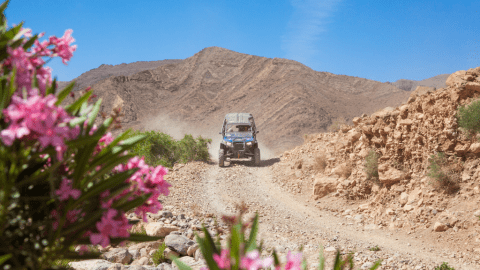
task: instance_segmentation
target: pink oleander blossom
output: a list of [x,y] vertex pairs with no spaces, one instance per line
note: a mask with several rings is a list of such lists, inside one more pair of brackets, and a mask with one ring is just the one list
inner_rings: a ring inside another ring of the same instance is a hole
[[79,127],[69,128],[68,123],[72,118],[63,108],[55,105],[56,97],[52,95],[42,97],[37,95],[28,97],[27,99],[23,99],[17,96],[13,96],[11,103],[7,108],[3,110],[6,122],[10,124],[6,129],[1,131],[0,137],[6,145],[11,145],[15,139],[28,139],[28,141],[38,141],[42,150],[51,145],[57,152],[57,159],[63,160],[63,154],[66,150],[65,140],[75,139],[79,134]]
[[261,268],[267,268],[271,266],[273,262],[273,260],[271,257],[263,259],[260,258],[260,254],[258,250],[255,250],[248,252],[245,257],[241,258],[241,267],[245,269],[252,270],[257,270]]
[[118,218],[118,211],[114,209],[110,209],[105,212],[100,221],[96,223],[96,228],[99,233],[90,233],[90,240],[93,245],[99,244],[103,247],[109,246],[110,242],[110,237],[128,237],[129,233],[128,231],[131,227],[123,212]]
[[77,199],[80,197],[81,193],[81,191],[77,189],[73,189],[71,183],[72,181],[65,178],[64,178],[61,183],[61,185],[59,189],[55,191],[55,194],[58,196],[60,201],[64,201],[69,199],[69,197],[71,197],[75,199]]
[[286,263],[284,269],[287,270],[301,270],[302,258],[302,253],[298,253],[294,255],[292,255],[290,251],[289,251],[286,257],[287,262]]
[[225,249],[221,250],[221,254],[220,255],[216,254],[213,254],[213,258],[217,264],[219,268],[224,269],[229,269],[230,267],[230,259],[229,250],[223,250]]

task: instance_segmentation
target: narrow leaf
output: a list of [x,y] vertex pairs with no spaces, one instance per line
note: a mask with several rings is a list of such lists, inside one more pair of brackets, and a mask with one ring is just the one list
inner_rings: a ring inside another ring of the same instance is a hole
[[71,114],[73,115],[77,115],[78,112],[83,104],[84,103],[85,103],[92,94],[92,92],[90,91],[86,93],[73,103],[65,107],[65,110]]
[[173,262],[178,266],[179,270],[191,270],[191,269],[188,265],[181,261],[176,257],[172,258]]
[[75,81],[69,84],[62,90],[60,92],[57,96],[57,103],[56,101],[55,105],[59,106],[64,99],[68,96],[74,87],[75,85]]
[[252,227],[250,233],[248,242],[246,244],[246,253],[253,250],[257,248],[256,239],[256,238],[258,231],[258,214],[257,212],[253,221]]
[[0,265],[2,265],[8,260],[12,257],[12,254],[8,254],[0,256]]

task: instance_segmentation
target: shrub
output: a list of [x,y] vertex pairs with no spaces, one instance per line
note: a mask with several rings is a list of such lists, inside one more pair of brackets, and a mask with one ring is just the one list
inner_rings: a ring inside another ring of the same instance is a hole
[[457,110],[456,118],[457,116],[458,125],[466,134],[470,138],[480,132],[480,100],[476,100],[467,105],[459,107]]
[[367,175],[367,180],[371,180],[378,181],[379,176],[378,169],[378,160],[379,156],[372,148],[368,153],[366,157],[365,167],[365,171]]
[[440,265],[435,267],[434,269],[437,270],[455,270],[455,268],[449,266],[448,263],[444,262]]
[[153,254],[152,257],[152,261],[153,261],[155,266],[156,266],[162,263],[167,261],[167,260],[164,255],[164,252],[166,248],[166,245],[164,241]]
[[141,132],[136,130],[131,136],[142,135],[146,137],[130,151],[139,156],[145,157],[145,162],[153,166],[161,165],[167,167],[173,167],[174,164],[178,162],[185,163],[191,161],[208,161],[210,158],[208,151],[208,146],[211,142],[211,139],[205,139],[200,136],[195,139],[192,135],[185,135],[183,139],[177,141],[167,134],[154,131]]
[[[127,232],[133,224],[124,214],[131,209],[145,217],[146,212],[156,212],[163,207],[158,200],[159,194],[168,195],[169,184],[162,179],[167,170],[161,166],[153,167],[144,164],[143,160],[128,152],[144,136],[136,136],[126,139],[129,130],[115,138],[110,134],[115,118],[108,118],[98,128],[94,123],[101,106],[101,99],[91,105],[92,91],[87,91],[67,106],[61,108],[60,103],[72,92],[74,82],[58,93],[56,81],[51,79],[50,69],[44,67],[44,62],[58,56],[65,63],[71,58],[75,49],[74,40],[69,29],[61,39],[53,36],[39,42],[40,35],[31,35],[31,30],[22,28],[22,23],[9,29],[4,14],[8,1],[0,6],[0,95],[0,194],[0,265],[2,269],[63,269],[66,261],[96,258],[101,254],[96,250],[89,250],[87,245],[114,245],[126,241],[152,241],[160,238]],[[80,246],[80,253],[73,248]]]
[[332,121],[332,124],[326,129],[330,132],[335,132],[339,131],[342,126],[345,125],[346,125],[346,121],[344,117],[339,117]]
[[435,180],[435,184],[450,193],[455,192],[458,188],[458,183],[460,175],[458,171],[459,169],[457,164],[448,161],[447,157],[443,152],[439,152],[431,155],[428,161],[429,163],[427,176]]
[[377,244],[376,246],[372,247],[368,250],[372,251],[376,252],[381,250],[380,249]]
[[313,167],[314,170],[320,172],[324,172],[324,171],[327,166],[327,159],[326,155],[322,153],[315,157],[315,161]]

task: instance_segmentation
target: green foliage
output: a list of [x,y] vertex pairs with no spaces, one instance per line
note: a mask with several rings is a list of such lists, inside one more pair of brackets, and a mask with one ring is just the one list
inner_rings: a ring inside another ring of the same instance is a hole
[[[107,147],[98,152],[99,141],[109,130],[113,120],[109,118],[93,133],[92,128],[101,104],[101,99],[95,104],[87,104],[92,92],[88,92],[64,109],[75,118],[68,124],[72,127],[80,125],[80,134],[76,139],[65,142],[67,148],[62,160],[57,159],[56,150],[53,145],[41,150],[36,141],[16,140],[9,147],[0,140],[0,239],[0,265],[2,269],[65,269],[67,261],[98,258],[101,253],[93,250],[80,254],[74,251],[73,246],[90,244],[90,239],[84,235],[94,227],[106,210],[101,207],[100,194],[107,190],[111,191],[109,199],[129,189],[130,185],[124,182],[138,169],[129,170],[113,175],[109,175],[113,168],[135,156],[124,153],[136,145],[144,136],[134,136],[126,140],[129,131],[122,134]],[[4,12],[8,2],[4,2],[0,7],[0,64],[8,57],[7,47],[14,48],[22,46],[27,50],[33,45],[37,35],[27,39],[22,38],[22,24],[8,29]],[[3,64],[0,79],[0,132],[10,126],[3,117],[2,111],[9,105],[13,94],[17,89],[15,82],[16,70],[8,70]],[[112,208],[126,212],[144,203],[150,194],[137,197],[130,190],[125,196],[125,200],[114,201]],[[73,188],[81,191],[81,196],[76,200],[68,199],[61,202],[55,194],[65,176],[70,180]],[[124,241],[152,241],[160,238],[136,234],[131,234],[130,238],[119,238],[111,239],[112,244]],[[78,214],[76,221],[68,225],[67,212],[78,211],[87,215]],[[59,102],[69,94],[73,87],[73,83],[57,95]],[[46,93],[56,95],[56,83],[46,86]],[[33,86],[38,88],[38,81],[34,80]],[[129,197],[135,198],[130,202]],[[87,126],[83,125],[87,119]]]
[[435,267],[434,269],[437,270],[455,270],[455,268],[449,266],[447,262],[444,262],[440,265]]
[[469,138],[475,135],[480,132],[480,100],[476,100],[467,105],[459,107],[457,110],[456,118],[457,116],[458,125],[466,134]]
[[368,153],[366,157],[365,170],[367,174],[367,180],[373,180],[378,181],[379,174],[378,173],[378,160],[379,156],[372,148]]
[[380,251],[380,247],[379,249],[378,245],[375,246],[370,248],[369,250],[372,251],[377,252],[375,251]]
[[208,151],[208,146],[211,142],[211,139],[205,139],[200,136],[195,139],[192,135],[185,135],[183,139],[177,141],[167,134],[159,132],[153,131],[142,132],[136,131],[129,136],[142,135],[146,137],[132,149],[131,152],[139,156],[144,156],[147,164],[154,166],[161,165],[167,167],[172,167],[176,163],[185,163],[191,161],[208,161],[210,158]]
[[164,255],[164,250],[166,249],[166,245],[164,241],[158,248],[157,251],[154,252],[152,256],[152,260],[153,260],[155,266],[167,261],[167,257],[166,259]]
[[435,184],[449,192],[455,191],[458,187],[459,174],[455,170],[455,164],[449,162],[446,155],[441,152],[431,155],[428,161],[429,163],[427,176],[435,180]]

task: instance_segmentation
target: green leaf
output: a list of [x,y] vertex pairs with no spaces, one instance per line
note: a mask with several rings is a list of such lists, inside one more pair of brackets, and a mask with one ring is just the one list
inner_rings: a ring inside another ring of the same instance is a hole
[[132,145],[143,139],[147,138],[146,137],[145,135],[137,135],[130,138],[126,139],[122,142],[122,145],[129,146],[127,145]]
[[[156,241],[164,239],[164,237],[155,236],[151,236],[137,233],[130,233],[130,237],[125,238],[126,240],[134,242],[141,242]],[[114,239],[116,238],[111,238]]]
[[196,236],[196,242],[199,244],[202,254],[206,261],[209,270],[220,270],[215,261],[213,258],[213,254],[218,254],[218,252],[215,252],[216,248],[212,240],[210,244],[210,242],[203,238],[200,238],[197,233]]
[[[109,163],[102,165],[100,170],[97,171],[94,175],[89,178],[87,182],[81,181],[85,184],[92,182],[101,176],[102,176],[111,172],[112,172],[113,168],[120,164],[120,163],[127,162],[131,157],[130,155],[122,156],[118,157],[110,155],[109,155],[111,158]],[[93,169],[97,166],[93,164],[93,165],[89,167],[89,171]],[[128,177],[124,179],[126,180]]]
[[5,9],[6,9],[9,2],[9,0],[7,0],[1,4],[0,7],[0,12],[3,16]]
[[73,115],[77,115],[78,112],[82,106],[88,99],[92,94],[92,92],[90,91],[86,93],[73,103],[65,107],[65,110],[69,113]]
[[133,169],[127,171],[116,174],[107,179],[102,181],[86,191],[77,199],[71,207],[73,209],[74,209],[84,201],[94,196],[98,196],[98,195],[112,187],[115,187],[125,182],[129,177],[135,173],[137,169]]
[[88,218],[85,220],[81,222],[77,222],[71,225],[66,229],[62,231],[62,235],[66,236],[74,232],[79,232],[92,226],[102,217],[104,211],[96,211],[98,212],[90,213],[88,214]]
[[54,104],[57,106],[59,106],[64,99],[68,96],[74,87],[75,85],[75,81],[69,84],[62,90],[60,92],[57,96],[57,102]]
[[90,113],[88,125],[92,127],[97,116],[100,109],[100,104],[101,106],[102,98],[98,99],[93,108],[91,112]]
[[374,270],[378,268],[378,266],[379,268],[382,262],[382,260],[377,260],[379,261],[376,261],[372,267],[371,266],[370,270]]
[[320,246],[319,263],[319,270],[324,270],[325,264],[324,250],[323,246]]
[[151,195],[151,193],[147,193],[123,204],[118,206],[115,206],[116,209],[126,212],[139,206],[143,204]]
[[240,253],[240,249],[242,244],[242,238],[241,240],[242,235],[241,228],[242,224],[237,224],[232,227],[231,234],[231,240],[230,255],[235,259],[235,263],[232,267],[232,269],[239,269],[240,259],[241,254]]
[[172,258],[173,262],[178,266],[179,270],[191,270],[191,269],[188,265],[181,261],[176,257]]
[[8,254],[0,256],[0,265],[2,265],[8,260],[12,257],[12,254]]
[[38,35],[36,34],[30,38],[23,46],[24,50],[28,50],[34,43],[38,38]]
[[[279,260],[277,252],[274,249],[273,254],[274,264],[275,268],[279,267],[280,265],[280,260]],[[323,270],[323,268],[319,269],[322,270]]]
[[78,125],[80,125],[84,123],[87,118],[86,116],[81,116],[83,117],[77,117],[71,120],[70,119],[69,126],[72,128]]
[[252,227],[250,233],[248,242],[246,244],[246,251],[244,252],[249,253],[247,252],[257,249],[256,238],[258,231],[258,214],[257,212],[253,221]]

